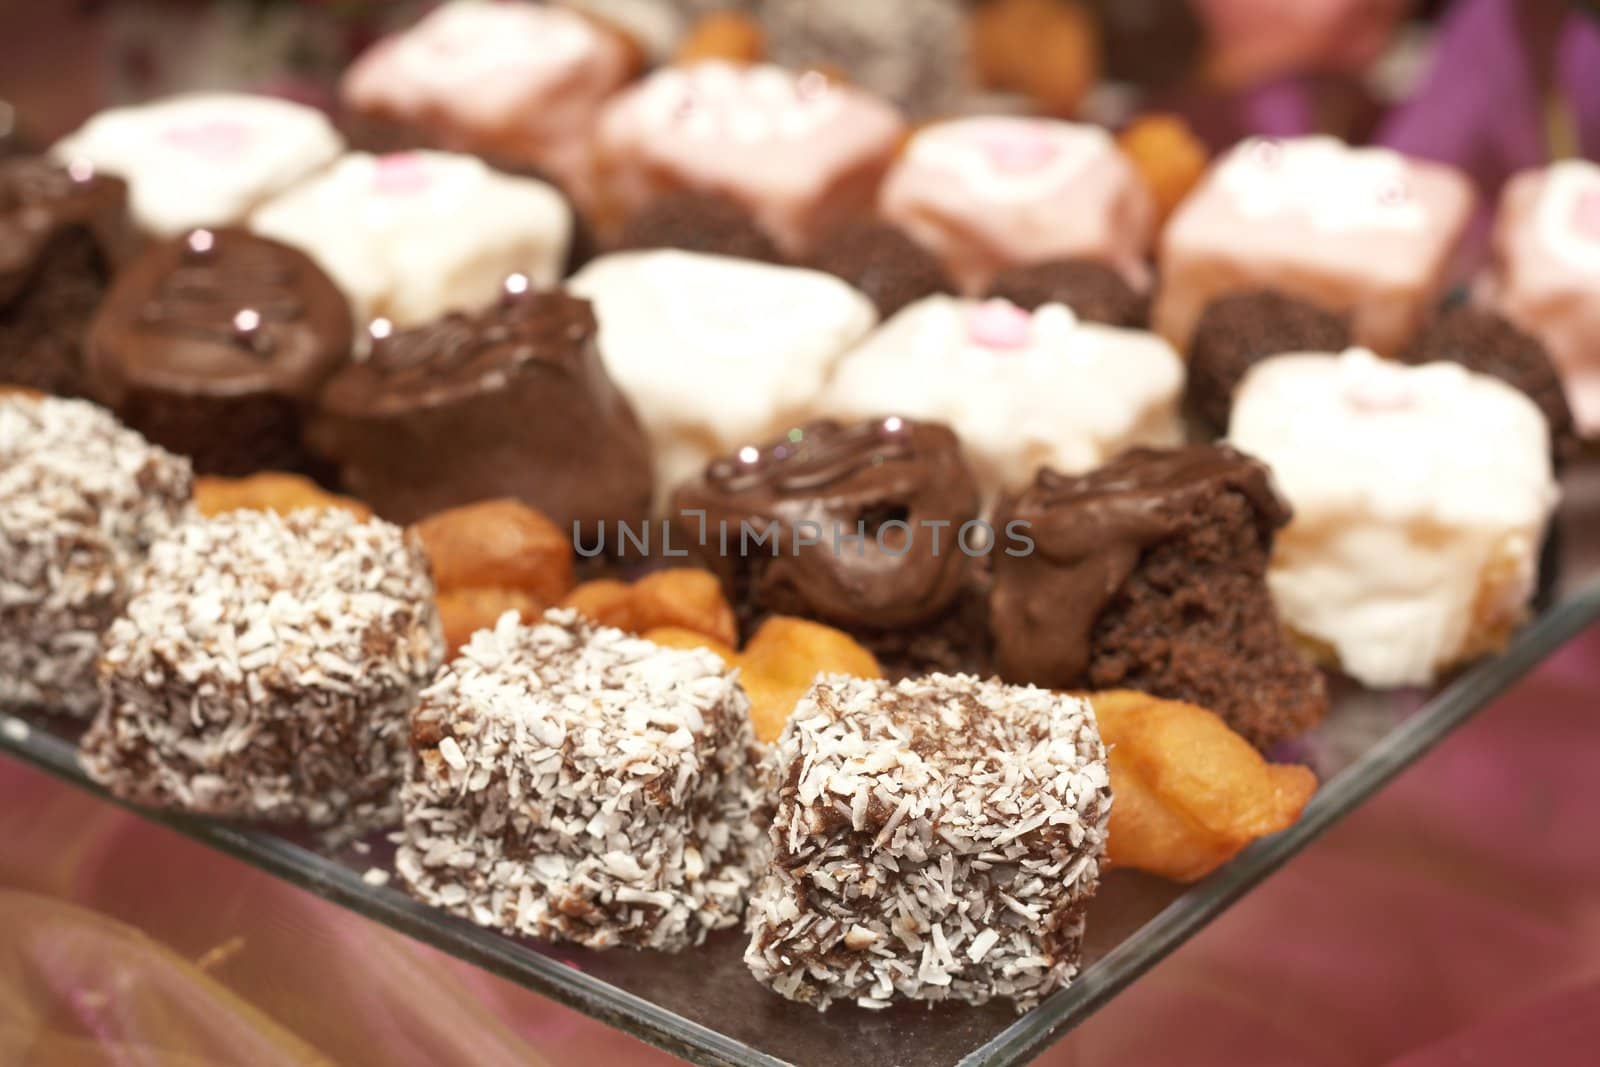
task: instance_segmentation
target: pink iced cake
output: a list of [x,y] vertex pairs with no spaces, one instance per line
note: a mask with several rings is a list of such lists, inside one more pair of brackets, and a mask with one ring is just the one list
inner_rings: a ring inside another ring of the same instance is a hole
[[1249,139],[1226,154],[1178,210],[1163,234],[1160,252],[1161,285],[1153,316],[1155,328],[1184,351],[1200,315],[1213,299],[1235,290],[1272,288],[1349,316],[1356,342],[1384,354],[1398,354],[1446,288],[1454,256],[1470,218],[1475,197],[1466,178],[1449,167],[1417,161],[1381,148],[1352,148],[1330,137],[1285,140]]
[[1600,164],[1573,159],[1514,177],[1503,194],[1493,240],[1493,267],[1481,295],[1523,329],[1541,338],[1561,371],[1580,431],[1590,436],[1600,432]]
[[1147,276],[1144,260],[1154,232],[1153,199],[1132,165],[1105,129],[1048,119],[990,116],[942,122],[918,131],[882,185],[879,212],[937,254],[969,295],[981,293],[1001,268],[1067,258],[1096,258],[1118,268],[1130,281],[1141,285]]
[[341,101],[357,128],[383,126],[403,128],[422,146],[488,154],[498,160],[537,166],[581,197],[590,182],[590,134],[605,99],[624,85],[634,62],[625,40],[571,11],[538,3],[454,0],[437,8],[407,30],[381,39],[349,68],[340,85]]
[[603,190],[610,215],[628,217],[662,193],[686,188],[723,194],[742,205],[790,252],[802,250],[821,232],[869,209],[879,181],[902,137],[904,125],[895,108],[863,91],[831,82],[819,72],[794,73],[772,65],[737,66],[717,60],[661,70],[613,99],[602,115],[598,136]]

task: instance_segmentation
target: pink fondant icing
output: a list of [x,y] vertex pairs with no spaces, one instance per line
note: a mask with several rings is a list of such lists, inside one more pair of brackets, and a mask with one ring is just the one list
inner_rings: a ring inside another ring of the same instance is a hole
[[880,198],[880,212],[937,254],[967,293],[983,292],[997,271],[1010,266],[1073,257],[1097,259],[1117,267],[1136,285],[1146,282],[1145,258],[1153,232],[1154,210],[1150,196],[1133,167],[1106,132],[1096,127],[1036,118],[980,117],[943,122],[919,132],[886,180]]
[[989,300],[969,311],[967,323],[969,338],[978,345],[993,349],[1020,349],[1028,346],[1032,333],[1032,317],[1030,313],[1004,300]]
[[430,179],[427,170],[420,157],[413,153],[395,153],[379,157],[376,161],[374,175],[374,186],[378,192],[388,195],[406,195],[418,193],[429,187]]
[[1492,266],[1479,294],[1503,314],[1543,341],[1562,373],[1579,428],[1588,435],[1600,434],[1600,164],[1573,160],[1518,175],[1505,187],[1492,239]]
[[691,188],[721,193],[741,203],[790,251],[804,248],[822,229],[869,207],[877,182],[899,142],[904,124],[892,106],[856,88],[832,84],[814,72],[798,75],[770,65],[737,66],[719,61],[660,70],[610,102],[600,122],[599,140],[608,201],[615,215],[626,217],[669,188]]
[[215,119],[175,125],[163,132],[164,139],[175,146],[208,158],[223,160],[235,158],[245,150],[253,136],[251,125],[240,121],[227,119]]
[[434,10],[408,30],[379,41],[350,67],[339,86],[344,104],[359,114],[414,124],[432,147],[489,154],[502,160],[539,166],[581,197],[593,181],[589,139],[603,101],[624,84],[632,64],[625,43],[572,12],[555,6],[510,1],[455,0]]
[[1471,215],[1475,196],[1467,179],[1452,168],[1410,159],[1382,149],[1351,149],[1329,138],[1304,138],[1279,142],[1250,141],[1224,156],[1177,211],[1163,233],[1160,252],[1161,287],[1153,313],[1154,327],[1183,351],[1206,304],[1227,292],[1272,287],[1349,316],[1357,343],[1389,356],[1402,350],[1449,284],[1454,258]]

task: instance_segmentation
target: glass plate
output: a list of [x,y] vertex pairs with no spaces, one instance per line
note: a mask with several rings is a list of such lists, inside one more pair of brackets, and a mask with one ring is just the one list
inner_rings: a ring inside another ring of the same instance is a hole
[[[1252,846],[1207,879],[1187,888],[1125,870],[1107,876],[1090,910],[1084,969],[1074,983],[1021,1017],[1007,1004],[903,1006],[879,1013],[838,1005],[825,1014],[784,1001],[757,984],[742,965],[743,936],[726,930],[701,948],[675,956],[622,950],[600,953],[506,937],[423,906],[370,872],[389,872],[390,846],[380,837],[339,848],[324,847],[309,837],[166,813],[146,813],[147,817],[324,897],[697,1063],[826,1067],[1000,1065],[1024,1062],[1085,1018],[1600,615],[1600,463],[1593,459],[1565,473],[1566,498],[1546,555],[1541,610],[1500,656],[1475,665],[1436,691],[1368,692],[1345,681],[1334,682],[1334,707],[1324,724],[1281,755],[1312,764],[1323,784],[1295,826]],[[76,766],[74,738],[81,725],[44,715],[0,718],[0,747],[95,794],[104,795]]]

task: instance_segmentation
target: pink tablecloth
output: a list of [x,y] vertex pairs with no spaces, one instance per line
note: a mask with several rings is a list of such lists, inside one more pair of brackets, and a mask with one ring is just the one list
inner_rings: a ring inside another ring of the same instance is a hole
[[[1056,1067],[1273,1064],[1344,1065],[1593,1064],[1600,1042],[1600,777],[1594,773],[1600,745],[1600,633],[1587,634],[1050,1052],[1041,1061]],[[671,1063],[666,1055],[0,758],[0,1063],[287,1063],[550,1064]]]

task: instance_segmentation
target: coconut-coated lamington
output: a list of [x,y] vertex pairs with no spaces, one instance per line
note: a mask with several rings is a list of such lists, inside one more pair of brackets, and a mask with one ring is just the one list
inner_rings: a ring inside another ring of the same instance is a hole
[[270,512],[240,511],[190,523],[153,547],[124,612],[107,633],[100,665],[102,708],[81,746],[80,758],[90,776],[120,797],[144,805],[270,821],[359,829],[398,822],[398,788],[405,768],[408,715],[443,654],[428,565],[418,542],[396,526],[333,509],[306,509],[283,517]]
[[1097,886],[1111,799],[1104,749],[1088,704],[1074,697],[967,676],[930,675],[897,683],[832,676],[820,678],[796,709],[772,755],[777,796],[770,836],[773,858],[751,897],[746,961],[756,978],[786,997],[824,1008],[837,999],[879,1009],[896,999],[984,1001],[1006,996],[1022,1011],[1073,977],[1078,967],[1087,905]]
[[124,606],[129,576],[154,541],[169,532],[186,515],[193,486],[189,462],[155,447],[100,408],[81,401],[58,400],[19,393],[0,393],[0,707],[35,705],[86,717],[99,702],[94,670],[103,632]]
[[746,698],[733,676],[709,650],[671,650],[611,628],[591,626],[574,611],[559,609],[526,626],[513,611],[474,636],[425,693],[412,722],[413,767],[403,792],[404,837],[395,862],[403,881],[418,898],[487,926],[546,939],[566,939],[595,949],[619,946],[675,951],[701,942],[709,931],[737,923],[750,881],[749,864],[760,833],[752,820],[757,753]]

